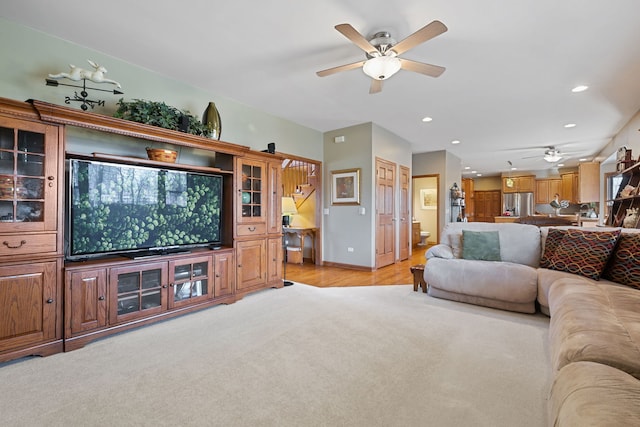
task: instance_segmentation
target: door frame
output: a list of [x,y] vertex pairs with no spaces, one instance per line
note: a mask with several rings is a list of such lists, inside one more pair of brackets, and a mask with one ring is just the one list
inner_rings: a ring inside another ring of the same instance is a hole
[[[426,174],[422,175],[413,175],[411,181],[412,201],[411,206],[414,207],[416,203],[413,197],[415,193],[415,180],[422,178],[436,178],[436,186],[438,193],[436,200],[436,229],[435,240],[438,244],[440,241],[441,219],[442,209],[443,207],[441,202],[442,196],[440,186],[440,174]],[[415,213],[412,209],[412,218],[415,218]]]

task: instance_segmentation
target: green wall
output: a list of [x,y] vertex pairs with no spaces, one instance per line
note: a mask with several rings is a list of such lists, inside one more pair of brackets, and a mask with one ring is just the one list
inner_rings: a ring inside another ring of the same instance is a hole
[[[220,112],[222,120],[222,140],[250,147],[257,150],[266,149],[268,142],[275,142],[277,151],[318,160],[323,158],[322,133],[260,111],[230,99],[206,92],[189,84],[189,75],[185,74],[183,82],[171,79],[154,72],[86,48],[0,18],[0,97],[22,100],[35,99],[63,105],[65,96],[73,94],[74,88],[60,86],[56,88],[44,85],[48,74],[68,71],[69,63],[89,69],[88,58],[106,67],[108,71],[107,77],[117,81],[121,84],[124,95],[115,95],[103,92],[90,93],[106,101],[105,107],[97,107],[91,111],[111,116],[117,107],[116,103],[120,97],[128,100],[137,98],[163,102],[183,110],[188,110],[199,118],[210,101],[215,102]],[[103,84],[94,86],[111,90],[113,85]],[[64,83],[75,84],[67,79]]]

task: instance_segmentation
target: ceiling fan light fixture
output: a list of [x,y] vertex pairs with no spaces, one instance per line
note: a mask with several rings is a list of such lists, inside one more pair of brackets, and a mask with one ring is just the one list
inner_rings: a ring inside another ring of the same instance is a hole
[[398,58],[391,56],[379,56],[367,60],[363,66],[364,73],[370,77],[377,80],[385,80],[387,79],[399,71],[401,67],[401,63]]
[[556,152],[549,152],[545,154],[544,159],[544,160],[548,162],[553,163],[560,161],[563,158]]

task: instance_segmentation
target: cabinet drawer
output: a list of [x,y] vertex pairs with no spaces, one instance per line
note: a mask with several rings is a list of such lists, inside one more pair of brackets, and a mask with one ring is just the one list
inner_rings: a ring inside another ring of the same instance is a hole
[[57,238],[55,233],[50,234],[18,235],[5,235],[0,238],[0,256],[18,255],[56,252],[56,244]]
[[263,235],[266,234],[266,223],[255,223],[253,224],[237,224],[237,235],[240,236]]

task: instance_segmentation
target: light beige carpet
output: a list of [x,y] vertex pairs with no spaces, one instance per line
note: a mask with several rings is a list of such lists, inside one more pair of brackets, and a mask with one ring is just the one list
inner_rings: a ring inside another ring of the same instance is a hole
[[548,319],[541,315],[516,314],[437,299],[412,291],[412,285],[341,288],[318,288],[297,284],[289,287],[262,291],[228,306],[219,306],[91,343],[82,349],[45,358],[32,358],[0,365],[0,425],[7,426],[490,426],[546,426],[546,403],[550,374],[547,347]]

